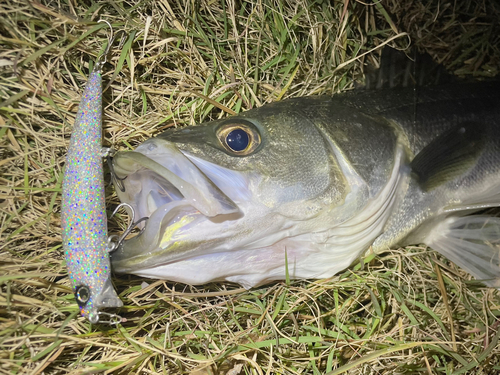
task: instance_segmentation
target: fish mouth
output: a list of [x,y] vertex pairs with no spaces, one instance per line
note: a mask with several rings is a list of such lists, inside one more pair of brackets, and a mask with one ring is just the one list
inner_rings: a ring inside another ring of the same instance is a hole
[[[112,164],[117,194],[121,202],[130,204],[136,219],[147,218],[138,225],[142,230],[140,234],[124,242],[111,256],[115,272],[129,272],[132,263],[141,263],[141,259],[148,258],[156,251],[163,250],[174,245],[176,240],[182,237],[189,229],[203,221],[222,222],[229,219],[233,220],[242,214],[237,204],[220,189],[215,177],[209,178],[210,172],[207,168],[207,163],[193,157],[189,157],[179,150],[174,143],[157,138],[144,142],[134,151],[118,152],[114,154]],[[168,257],[170,262],[186,257],[182,252],[177,251]]]

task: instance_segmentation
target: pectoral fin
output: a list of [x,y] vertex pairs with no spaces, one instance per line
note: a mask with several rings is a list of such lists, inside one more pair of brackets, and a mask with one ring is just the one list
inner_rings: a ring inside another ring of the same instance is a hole
[[487,216],[476,216],[457,217],[450,217],[444,220],[434,228],[425,240],[425,243],[451,260],[458,265],[466,270],[485,284],[491,287],[500,288],[500,218]]
[[445,132],[436,138],[419,152],[412,161],[410,165],[413,175],[424,190],[428,191],[461,175],[474,166],[482,152],[485,144],[486,138],[487,128],[484,124],[476,122],[465,122]]

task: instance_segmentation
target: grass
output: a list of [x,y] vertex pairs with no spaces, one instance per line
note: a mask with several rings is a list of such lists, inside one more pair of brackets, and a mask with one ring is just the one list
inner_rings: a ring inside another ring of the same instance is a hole
[[[496,374],[500,372],[500,299],[498,291],[482,287],[449,261],[424,248],[396,249],[357,265],[332,279],[278,282],[248,291],[226,282],[196,287],[123,275],[113,278],[125,306],[121,312],[129,321],[117,327],[95,327],[79,316],[66,273],[60,238],[60,199],[62,172],[69,136],[82,90],[97,56],[105,47],[108,31],[96,21],[104,17],[116,30],[126,29],[128,38],[123,48],[113,53],[105,69],[109,88],[104,95],[105,144],[127,150],[170,126],[189,125],[237,113],[277,100],[305,95],[330,94],[349,89],[362,79],[363,64],[378,64],[378,51],[385,43],[402,49],[412,43],[461,76],[495,76],[500,64],[498,18],[499,10],[493,1],[434,2],[386,1],[368,5],[353,1],[260,1],[256,3],[207,1],[74,2],[69,0],[33,2],[6,0],[0,3],[0,310],[0,374],[83,374],[87,373],[148,374]],[[125,222],[111,220],[110,232],[123,231]],[[110,209],[118,202],[110,187],[106,194]]]

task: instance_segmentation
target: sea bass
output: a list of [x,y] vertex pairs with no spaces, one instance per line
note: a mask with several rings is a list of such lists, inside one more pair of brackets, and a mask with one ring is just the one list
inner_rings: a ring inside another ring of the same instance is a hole
[[113,158],[113,170],[124,186],[116,191],[121,201],[130,204],[138,216],[149,218],[140,234],[124,242],[111,258],[114,271],[195,284],[224,280],[238,283],[248,288],[273,280],[292,278],[328,278],[346,268],[368,250],[378,253],[396,246],[424,243],[441,253],[489,286],[500,287],[500,219],[490,214],[470,215],[486,208],[500,206],[500,86],[498,82],[451,83],[423,87],[395,87],[377,90],[356,90],[328,97],[301,97],[269,104],[232,117],[195,126],[172,129],[144,142],[133,151],[119,152]]

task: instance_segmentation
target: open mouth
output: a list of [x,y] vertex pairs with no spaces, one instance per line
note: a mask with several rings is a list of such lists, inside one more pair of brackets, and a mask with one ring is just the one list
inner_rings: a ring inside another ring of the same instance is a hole
[[[237,215],[240,211],[238,207],[220,188],[171,142],[156,138],[147,141],[141,145],[135,151],[115,153],[113,160],[113,171],[120,183],[116,187],[117,194],[121,201],[130,205],[134,211],[134,215],[137,219],[148,218],[139,225],[143,226],[143,232],[132,240],[136,242],[133,247],[138,256],[164,247],[167,242],[171,241],[175,232],[178,237],[180,231],[184,231],[202,220],[210,219],[215,220],[222,215]],[[120,251],[112,255],[115,259],[120,257]],[[127,257],[135,255],[127,251]]]

